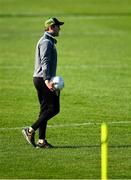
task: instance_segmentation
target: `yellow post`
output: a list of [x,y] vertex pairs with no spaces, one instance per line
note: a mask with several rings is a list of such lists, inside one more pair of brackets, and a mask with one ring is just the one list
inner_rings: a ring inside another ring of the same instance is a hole
[[107,180],[107,173],[108,159],[108,141],[107,143],[108,139],[108,132],[107,125],[106,123],[102,123],[101,126],[101,179],[103,180]]

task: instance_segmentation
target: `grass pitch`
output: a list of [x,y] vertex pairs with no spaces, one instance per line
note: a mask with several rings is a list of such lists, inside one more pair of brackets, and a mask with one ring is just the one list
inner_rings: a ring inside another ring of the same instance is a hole
[[[64,0],[62,1],[58,0],[54,1],[48,0],[40,1],[30,0],[26,1],[22,0],[0,0],[0,125],[0,178],[3,179],[100,179],[100,123],[104,121],[108,123],[109,131],[109,158],[108,177],[111,179],[131,179],[131,173],[130,169],[131,165],[130,157],[131,145],[131,125],[131,114],[130,110],[131,104],[131,53],[130,49],[131,45],[131,2],[128,0],[123,1],[119,0],[99,0],[78,0],[74,1]],[[31,125],[37,117],[39,109],[36,93],[32,81],[32,76],[34,68],[34,55],[36,43],[42,34],[44,21],[51,16],[56,16],[65,22],[60,35],[57,46],[58,52],[58,69],[57,74],[63,76],[65,81],[65,88],[61,94],[61,113],[53,119],[49,121],[49,127],[47,131],[47,140],[57,147],[49,150],[35,149],[26,143],[21,132],[22,127]]]

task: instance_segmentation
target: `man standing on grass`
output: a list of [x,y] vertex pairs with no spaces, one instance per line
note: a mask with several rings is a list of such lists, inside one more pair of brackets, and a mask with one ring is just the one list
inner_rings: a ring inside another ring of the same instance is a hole
[[[52,77],[56,76],[57,62],[57,53],[55,45],[57,42],[55,38],[53,37],[59,36],[60,26],[64,24],[64,22],[60,22],[58,19],[54,18],[49,18],[45,23],[45,32],[38,42],[36,47],[35,62],[35,69],[34,73],[33,78],[34,85],[37,91],[38,98],[40,105],[40,113],[38,118],[31,127],[26,128],[21,131],[28,142],[29,143],[35,147],[44,148],[52,148],[53,146],[47,142],[46,137],[46,135],[47,121],[59,113],[60,107],[59,101],[60,97],[60,91],[59,93],[54,90],[53,83],[50,81]],[[35,132],[38,128],[39,130],[39,138],[38,143],[36,146],[35,141]]]

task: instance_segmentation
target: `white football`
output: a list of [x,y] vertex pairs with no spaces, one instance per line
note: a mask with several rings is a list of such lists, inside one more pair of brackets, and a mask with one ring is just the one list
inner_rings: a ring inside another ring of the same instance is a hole
[[55,90],[62,90],[64,87],[64,81],[62,77],[60,76],[56,76],[51,79],[51,80],[54,84],[54,86]]

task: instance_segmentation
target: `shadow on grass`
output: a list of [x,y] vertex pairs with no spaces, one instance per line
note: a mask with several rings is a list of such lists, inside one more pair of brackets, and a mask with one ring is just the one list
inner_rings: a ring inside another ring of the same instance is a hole
[[126,144],[128,145],[110,145],[109,148],[131,148],[131,144]]
[[97,148],[101,146],[97,145],[64,145],[66,146],[62,145],[64,146],[56,146],[53,148],[63,148],[67,149],[65,148],[71,149],[84,148]]
[[[72,149],[85,148],[99,148],[102,146],[98,145],[64,145],[66,146],[62,145],[64,146],[54,146],[54,148],[67,149]],[[110,145],[107,147],[112,148],[131,148],[131,145],[127,144],[129,145]]]

